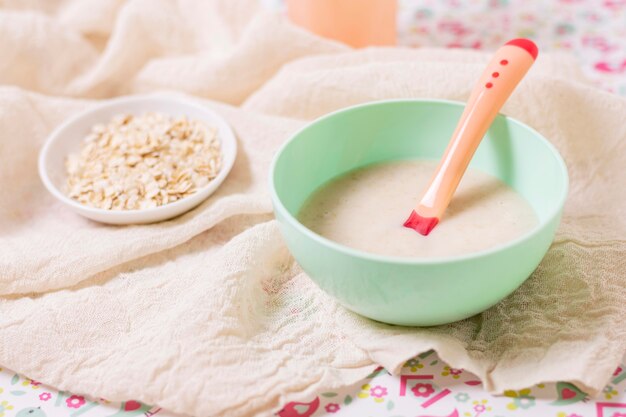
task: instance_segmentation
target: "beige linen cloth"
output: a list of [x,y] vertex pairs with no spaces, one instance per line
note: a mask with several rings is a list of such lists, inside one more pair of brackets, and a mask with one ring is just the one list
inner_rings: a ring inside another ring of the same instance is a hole
[[[401,97],[427,97],[465,100],[489,55],[465,51],[382,49],[355,51],[292,27],[283,18],[259,10],[255,0],[190,1],[154,0],[3,1],[0,13],[0,262],[0,364],[58,388],[114,400],[134,399],[195,416],[271,415],[286,401],[308,400],[316,393],[358,381],[377,364],[397,372],[405,360],[423,351],[434,348],[446,362],[479,375],[488,390],[519,389],[541,381],[570,380],[594,395],[606,383],[626,348],[626,100],[586,85],[566,57],[542,56],[503,111],[535,127],[557,146],[569,166],[571,189],[557,238],[540,267],[519,290],[483,314],[449,325],[430,328],[402,328],[376,323],[348,312],[322,293],[293,262],[272,219],[267,184],[268,167],[277,147],[307,120],[342,107],[371,100]],[[154,91],[184,94],[221,114],[232,124],[241,147],[233,170],[219,191],[198,208],[174,220],[147,226],[113,227],[90,222],[66,210],[45,191],[37,175],[36,156],[48,133],[66,118],[111,96]]]

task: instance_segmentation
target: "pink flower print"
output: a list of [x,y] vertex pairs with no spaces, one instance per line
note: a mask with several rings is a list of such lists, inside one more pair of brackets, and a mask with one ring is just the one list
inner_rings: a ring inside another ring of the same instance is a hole
[[427,397],[434,393],[434,389],[431,384],[417,383],[411,390],[414,394],[415,396],[420,397]]
[[617,376],[618,375],[622,372],[623,368],[621,367],[617,367],[613,374],[613,376]]
[[378,385],[374,387],[371,387],[370,384],[365,384],[361,386],[361,391],[356,395],[360,398],[366,398],[371,397],[376,403],[381,403],[385,401],[383,397],[387,396],[387,389],[384,387]]
[[626,60],[624,60],[621,64],[611,65],[610,63],[606,62],[599,62],[594,65],[594,68],[599,71],[609,73],[622,73],[626,71]]
[[601,36],[582,36],[582,44],[587,47],[593,48],[602,52],[607,52],[611,51],[616,48],[608,43],[610,42],[605,38]]
[[476,416],[478,416],[483,413],[487,411],[491,411],[492,409],[491,407],[486,404],[488,404],[488,400],[484,399],[480,401],[477,400],[473,401],[474,406],[473,409],[476,413],[475,417]]
[[72,396],[66,399],[66,404],[68,408],[79,408],[83,405],[85,404],[85,400],[83,396],[72,395]]
[[447,32],[452,34],[458,37],[462,37],[472,32],[472,31],[464,26],[463,22],[459,21],[453,21],[447,20],[449,21],[443,21],[438,24],[438,30],[442,32]]
[[607,8],[612,9],[618,9],[622,7],[626,6],[626,0],[605,0],[603,5]]
[[329,413],[335,413],[340,410],[340,408],[339,404],[334,403],[330,403],[325,406],[325,410]]
[[44,392],[39,395],[39,399],[42,401],[46,401],[50,400],[52,396],[51,393],[47,392]]
[[386,396],[388,392],[386,387],[383,387],[379,385],[376,386],[370,389],[370,395],[375,398],[382,398]]
[[448,366],[445,366],[443,371],[440,375],[445,376],[451,375],[450,376],[455,379],[459,379],[461,374],[462,374],[463,370],[461,369],[452,368]]
[[38,389],[41,384],[41,382],[29,379],[27,379],[21,383],[24,386],[29,386],[33,389]]
[[457,42],[451,42],[445,45],[446,48],[469,48],[476,49],[478,50],[482,48],[482,44],[480,40],[476,40],[476,41],[464,44],[465,43]]

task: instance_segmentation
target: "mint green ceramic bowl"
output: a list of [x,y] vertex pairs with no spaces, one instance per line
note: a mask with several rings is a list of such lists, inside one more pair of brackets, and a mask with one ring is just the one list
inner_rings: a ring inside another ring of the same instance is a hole
[[306,273],[325,291],[350,310],[379,321],[400,325],[427,326],[448,323],[474,315],[497,303],[521,285],[539,264],[553,240],[567,194],[568,178],[565,164],[555,148],[537,132],[522,123],[508,117],[498,116],[474,156],[471,166],[496,176],[511,186],[531,204],[539,219],[539,225],[521,237],[492,249],[456,257],[429,259],[390,257],[371,254],[341,245],[316,234],[297,221],[297,213],[310,194],[327,181],[350,170],[373,163],[401,159],[440,159],[463,109],[463,103],[437,100],[394,100],[365,104],[341,110],[318,119],[295,134],[278,152],[271,168],[270,185],[275,214],[288,248]]

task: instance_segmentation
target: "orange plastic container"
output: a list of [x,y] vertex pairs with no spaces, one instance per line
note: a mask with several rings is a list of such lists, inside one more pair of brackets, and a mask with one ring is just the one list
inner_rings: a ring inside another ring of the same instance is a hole
[[355,47],[395,45],[397,36],[396,31],[397,0],[287,0],[287,9],[289,18],[295,23],[321,36],[339,41]]

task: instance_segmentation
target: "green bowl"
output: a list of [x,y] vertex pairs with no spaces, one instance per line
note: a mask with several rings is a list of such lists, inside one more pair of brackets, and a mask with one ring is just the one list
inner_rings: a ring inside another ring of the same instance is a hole
[[347,308],[364,316],[383,322],[401,325],[422,326],[438,325],[463,319],[483,311],[501,300],[521,285],[536,268],[552,243],[560,219],[568,188],[567,168],[557,150],[535,130],[509,117],[498,116],[483,140],[471,162],[471,166],[498,177],[513,188],[529,202],[539,218],[539,224],[520,238],[488,250],[447,258],[405,258],[374,255],[339,244],[318,235],[301,224],[296,217],[305,200],[319,187],[333,178],[359,167],[384,161],[406,159],[437,159],[441,157],[464,107],[463,103],[438,100],[392,100],[355,106],[329,114],[311,123],[298,132],[280,149],[273,162],[270,174],[270,188],[276,217],[288,248],[306,273],[325,291]]

